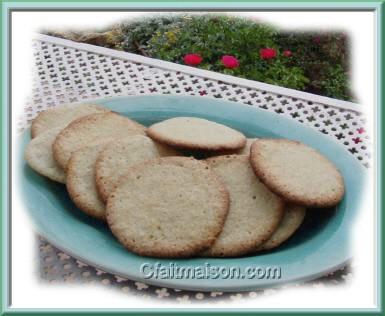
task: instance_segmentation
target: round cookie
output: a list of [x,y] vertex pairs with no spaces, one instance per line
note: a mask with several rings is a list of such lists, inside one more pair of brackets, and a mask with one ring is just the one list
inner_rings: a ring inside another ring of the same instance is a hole
[[95,177],[95,164],[97,157],[100,152],[106,145],[109,140],[105,138],[103,141],[95,145],[84,147],[72,153],[71,157],[68,164],[67,173],[67,179],[66,183],[69,196],[78,208],[87,214],[98,219],[105,220],[105,207],[104,203],[99,196],[96,186]]
[[73,152],[85,146],[88,146],[97,143],[101,139],[112,137],[121,137],[141,134],[145,135],[145,127],[125,117],[113,112],[103,113],[93,114],[79,118],[68,125],[57,137],[53,145],[53,154],[55,159],[62,168],[65,169],[72,153]]
[[269,239],[278,226],[282,218],[284,205],[282,200],[268,189],[255,175],[250,165],[249,159],[247,155],[229,155],[206,159],[213,171],[217,173],[224,182],[229,191],[230,197],[230,206],[228,215],[223,230],[211,248],[204,252],[202,256],[223,257],[227,257],[240,256],[254,251],[260,245]]
[[30,167],[40,174],[54,181],[61,183],[65,183],[66,177],[64,170],[57,164],[53,157],[52,150],[52,144],[57,136],[61,129],[50,129],[45,132],[40,134],[29,142],[25,150],[25,159]]
[[59,128],[63,129],[70,123],[76,119],[91,114],[96,113],[100,113],[109,111],[109,110],[98,105],[88,104],[80,104],[78,105],[65,105],[52,108],[46,110],[39,113],[37,117],[33,121],[31,127],[31,137],[33,138],[40,134],[53,128]]
[[304,219],[306,212],[305,207],[296,205],[286,205],[283,217],[278,227],[271,237],[267,241],[257,248],[257,250],[269,250],[279,246],[280,245],[292,236],[302,223]]
[[194,117],[176,117],[152,125],[148,128],[147,133],[150,137],[159,142],[185,150],[204,150],[209,151],[232,150],[239,149],[245,146],[246,142],[245,136],[241,133],[224,125],[216,123],[212,121]]
[[344,181],[342,176],[335,166],[329,160],[314,149],[302,143],[295,141],[283,139],[259,139],[254,142],[251,147],[251,164],[257,176],[274,192],[290,203],[311,207],[331,207],[336,205],[342,198],[344,194]]
[[171,148],[154,142],[148,137],[140,135],[132,136],[112,142],[105,147],[98,156],[95,166],[95,171],[97,188],[103,201],[107,200],[108,196],[116,184],[123,171],[133,165],[149,160],[161,157],[170,156],[179,156],[180,154]]
[[228,192],[221,180],[210,169],[206,163],[188,157],[166,157],[148,161],[130,168],[126,175],[122,176],[117,187],[110,195],[107,202],[107,220],[112,232],[126,248],[140,255],[156,257],[190,257],[196,255],[211,246],[221,231],[228,211],[229,199]]

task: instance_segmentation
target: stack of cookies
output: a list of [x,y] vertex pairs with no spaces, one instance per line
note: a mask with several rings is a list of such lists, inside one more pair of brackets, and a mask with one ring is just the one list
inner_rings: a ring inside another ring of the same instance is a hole
[[332,207],[339,203],[344,194],[344,182],[340,173],[328,159],[307,145],[292,140],[278,139],[246,138],[242,133],[224,125],[196,117],[177,117],[154,124],[148,128],[126,117],[97,105],[83,104],[53,108],[39,114],[32,124],[31,132],[32,140],[26,147],[25,158],[30,167],[47,178],[65,184],[71,199],[80,210],[91,216],[106,222],[114,235],[128,250],[143,256],[164,257],[228,257],[241,256],[269,250],[279,246],[293,235],[304,220],[306,209]]

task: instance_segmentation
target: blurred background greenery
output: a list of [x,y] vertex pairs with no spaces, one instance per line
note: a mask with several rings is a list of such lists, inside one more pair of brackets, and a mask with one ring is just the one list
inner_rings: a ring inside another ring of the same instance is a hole
[[[303,91],[344,100],[355,101],[349,87],[350,83],[349,41],[347,35],[341,32],[286,32],[273,26],[242,17],[208,14],[198,15],[180,14],[141,18],[120,23],[112,26],[107,29],[91,32],[79,31],[64,31],[47,30],[43,33],[72,40],[129,52],[173,62],[184,64],[184,55],[189,54],[199,54],[203,60],[196,67]],[[239,62],[239,66],[231,69],[224,66],[220,59],[225,55],[234,56]],[[264,58],[260,51],[265,48],[269,48],[276,52],[275,56],[270,58]]]

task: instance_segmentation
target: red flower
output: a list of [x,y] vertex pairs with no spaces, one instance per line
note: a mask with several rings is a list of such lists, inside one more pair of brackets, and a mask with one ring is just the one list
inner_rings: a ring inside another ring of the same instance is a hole
[[361,134],[365,132],[365,129],[361,127],[362,128],[358,128],[357,130],[359,134]]
[[184,63],[188,65],[199,65],[202,61],[203,60],[201,56],[198,54],[186,54],[184,57]]
[[275,49],[271,48],[263,48],[261,49],[260,50],[260,57],[263,59],[271,59],[276,57],[277,53]]
[[289,57],[293,54],[292,53],[290,50],[286,50],[283,52],[283,56],[288,57]]
[[237,58],[233,56],[229,55],[224,55],[221,60],[223,65],[227,68],[234,69],[239,67],[239,62]]

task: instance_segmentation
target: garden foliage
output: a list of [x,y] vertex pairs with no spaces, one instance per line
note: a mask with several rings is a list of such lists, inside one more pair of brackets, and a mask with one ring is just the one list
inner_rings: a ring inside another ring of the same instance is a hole
[[[114,36],[117,40],[112,48],[118,49],[168,61],[184,64],[196,67],[281,86],[319,94],[340,99],[351,100],[352,96],[349,90],[348,61],[348,42],[345,34],[336,32],[321,33],[307,32],[284,32],[276,28],[254,20],[245,18],[225,15],[162,15],[154,17],[130,21],[113,28]],[[104,33],[106,38],[110,38],[108,30]],[[106,46],[111,47],[111,39]]]

